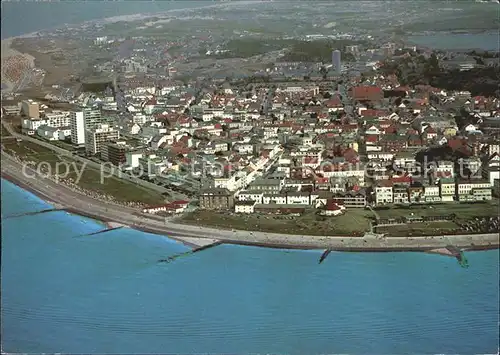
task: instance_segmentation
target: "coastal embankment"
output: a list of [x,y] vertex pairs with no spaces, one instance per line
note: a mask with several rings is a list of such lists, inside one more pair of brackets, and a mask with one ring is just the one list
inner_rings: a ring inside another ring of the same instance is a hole
[[[452,245],[458,248],[469,250],[476,250],[495,249],[499,248],[499,233],[444,236],[412,237],[393,237],[368,234],[362,237],[295,235],[235,230],[222,230],[200,226],[180,224],[171,220],[145,214],[134,208],[115,205],[89,197],[47,178],[32,178],[23,173],[21,164],[4,152],[2,152],[2,177],[42,198],[50,203],[62,206],[68,212],[111,223],[119,223],[141,231],[167,236],[193,247],[200,247],[216,242],[220,242],[232,244],[292,249],[329,249],[338,251],[369,252],[406,251],[419,251],[426,252]],[[30,171],[30,176],[36,176],[36,171]]]

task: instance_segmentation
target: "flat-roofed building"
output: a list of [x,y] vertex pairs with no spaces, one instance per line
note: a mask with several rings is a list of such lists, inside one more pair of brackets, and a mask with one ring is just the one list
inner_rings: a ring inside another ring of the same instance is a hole
[[234,204],[234,196],[228,189],[224,188],[211,188],[209,189],[205,189],[201,191],[199,199],[199,204],[201,209],[218,210],[228,210],[233,208]]
[[456,185],[454,179],[448,178],[441,178],[439,181],[439,192],[441,199],[442,202],[449,202],[454,201],[454,198],[456,194]]
[[238,213],[244,213],[249,214],[254,213],[254,208],[256,204],[256,202],[254,201],[236,201],[235,204],[235,212]]
[[127,161],[126,153],[129,149],[124,141],[118,142],[113,142],[105,144],[102,148],[101,155],[102,160],[109,162],[116,166],[123,164]]
[[26,117],[31,118],[36,118],[36,119],[40,118],[40,114],[39,105],[38,103],[31,100],[23,100],[21,104],[21,114]]
[[87,152],[94,155],[102,152],[102,148],[105,144],[109,142],[113,142],[119,139],[119,131],[108,125],[100,125],[92,130],[86,131],[86,135],[85,148]]

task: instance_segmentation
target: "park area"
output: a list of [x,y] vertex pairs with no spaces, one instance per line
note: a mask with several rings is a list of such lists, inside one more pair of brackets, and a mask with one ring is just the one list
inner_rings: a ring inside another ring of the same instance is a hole
[[240,214],[202,210],[197,210],[183,216],[180,221],[182,223],[195,224],[218,228],[268,232],[273,233],[299,234],[308,235],[353,236],[357,235],[361,236],[366,232],[370,231],[370,217],[374,215],[369,210],[359,209],[351,209],[342,215],[334,217],[326,217],[318,215],[316,210],[312,209],[300,216],[265,214]]
[[83,169],[83,164],[70,158],[61,156],[49,149],[31,142],[23,141],[2,137],[2,149],[7,153],[18,157],[24,162],[31,162],[30,166],[35,169],[43,170],[49,172],[53,175],[57,171],[60,176],[69,181],[76,181],[80,173],[81,177],[77,184],[79,188],[95,193],[104,197],[109,197],[118,202],[132,202],[148,204],[160,204],[165,202],[165,198],[160,193],[114,177],[106,177],[101,181],[101,174],[99,170],[86,166]]
[[[406,207],[374,209],[380,219],[397,219],[404,218],[419,219],[417,218],[430,219],[435,218],[435,221],[428,220],[411,223],[403,223],[391,225],[384,225],[373,228],[376,233],[385,233],[389,236],[414,236],[459,234],[476,233],[489,233],[498,229],[498,219],[499,203],[498,198],[494,200],[474,203],[465,203],[453,202],[431,205],[414,205]],[[446,217],[451,219],[449,220],[441,219],[438,217]]]
[[[184,215],[180,219],[179,223],[194,224],[223,229],[231,229],[277,233],[330,236],[360,236],[371,230],[371,223],[375,221],[375,214],[367,209],[352,208],[347,210],[345,214],[333,217],[318,216],[317,210],[309,210],[301,216],[265,214],[240,214],[203,210],[197,210]],[[399,218],[436,217],[435,221],[421,221],[374,227],[374,232],[387,234],[387,237],[405,237],[477,233],[481,232],[490,233],[490,229],[498,225],[498,200],[494,200],[483,203],[469,204],[451,203],[431,205],[415,205],[404,208],[375,209],[375,213],[382,219]],[[440,215],[452,220],[439,220]]]

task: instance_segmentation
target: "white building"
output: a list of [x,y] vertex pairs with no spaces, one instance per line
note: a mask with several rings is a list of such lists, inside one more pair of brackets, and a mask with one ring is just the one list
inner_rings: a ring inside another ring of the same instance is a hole
[[462,181],[457,184],[457,191],[459,196],[462,195],[471,194],[471,193],[473,189],[490,188],[492,187],[490,181],[486,180],[478,180],[476,181],[472,180],[470,181]]
[[140,160],[143,156],[143,153],[138,151],[131,151],[125,153],[126,160],[126,164],[131,167],[134,168],[136,168],[140,166],[140,163],[139,158]]
[[71,129],[68,127],[52,127],[45,125],[41,125],[36,131],[37,135],[41,137],[50,141],[61,140],[65,140],[66,138],[67,137],[71,135]]
[[390,204],[394,203],[393,202],[393,187],[391,186],[376,186],[375,189],[375,200],[377,205]]
[[85,136],[87,131],[90,131],[97,127],[101,124],[104,124],[106,120],[101,116],[101,112],[99,109],[89,108],[85,108],[78,111],[74,111],[70,112],[70,124],[72,132],[71,139],[73,144],[80,145],[85,144],[86,140]]
[[425,202],[440,202],[441,200],[440,193],[440,189],[438,185],[432,185],[430,186],[424,186],[424,194]]
[[53,110],[55,111],[45,113],[44,116],[45,120],[46,120],[48,125],[52,127],[65,127],[70,126],[70,112],[66,111],[61,111]]
[[235,203],[235,212],[238,213],[244,213],[249,214],[254,213],[254,208],[256,204],[256,202],[254,201],[238,201],[236,202]]
[[237,200],[240,201],[256,201],[258,205],[259,204],[262,204],[264,194],[262,191],[242,190],[237,195]]
[[73,111],[70,114],[71,139],[71,142],[76,145],[81,145],[85,144],[85,131],[84,116],[83,112]]

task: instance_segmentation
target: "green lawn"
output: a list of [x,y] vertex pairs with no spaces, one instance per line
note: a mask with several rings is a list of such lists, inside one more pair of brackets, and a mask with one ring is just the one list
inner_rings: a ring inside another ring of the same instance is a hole
[[459,227],[454,223],[450,221],[436,221],[438,222],[418,223],[405,224],[401,225],[387,226],[375,228],[375,232],[380,233],[386,233],[390,236],[395,237],[421,236],[432,235],[449,234],[455,231],[459,231]]
[[326,217],[318,216],[315,211],[310,211],[301,216],[297,217],[285,215],[257,215],[259,214],[248,215],[210,211],[198,210],[183,216],[180,222],[191,223],[225,229],[234,229],[293,234],[316,235],[353,235],[357,234],[361,235],[370,229],[370,218],[371,213],[362,209],[351,209],[344,215],[333,217]]
[[[86,167],[77,185],[85,189],[112,196],[118,201],[123,202],[140,202],[150,204],[157,204],[164,203],[165,199],[160,193],[126,181],[114,177],[104,178],[101,183],[100,172],[94,168]],[[58,173],[76,181],[77,173],[81,171],[82,163],[76,162],[67,157],[60,157],[56,153],[49,149],[30,142],[17,142],[13,140],[2,142],[6,153],[15,154],[24,160],[33,161],[37,164],[44,162],[48,163],[52,172],[56,172],[56,167],[60,168]]]

